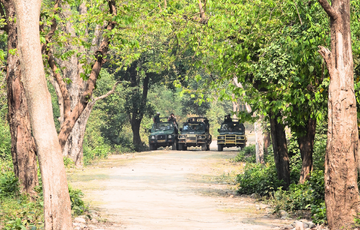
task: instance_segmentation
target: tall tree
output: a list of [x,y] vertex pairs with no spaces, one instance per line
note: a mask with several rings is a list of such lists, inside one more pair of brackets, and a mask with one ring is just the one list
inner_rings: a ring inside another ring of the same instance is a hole
[[8,115],[11,137],[11,151],[15,174],[19,179],[21,191],[27,193],[33,198],[35,194],[34,187],[38,185],[36,147],[31,132],[30,119],[28,109],[28,105],[25,93],[20,65],[19,55],[17,51],[18,45],[17,25],[15,18],[15,7],[13,1],[1,1],[1,9],[2,17],[5,17],[6,25],[4,28],[7,34],[7,69],[6,69],[8,109]]
[[350,0],[332,0],[331,6],[327,0],[319,0],[319,2],[330,18],[331,38],[331,51],[324,47],[319,46],[319,52],[324,59],[330,75],[330,79],[328,109],[328,139],[326,152],[325,169],[325,199],[327,210],[327,220],[331,229],[351,228],[354,221],[354,217],[359,211],[359,198],[357,181],[358,177],[356,159],[358,159],[358,140],[357,117],[356,101],[354,91],[354,72],[351,40],[350,19]]
[[47,86],[41,52],[39,28],[39,23],[41,4],[41,0],[15,0],[14,3],[16,11],[17,29],[18,33],[21,68],[27,101],[29,106],[29,110],[31,125],[37,148],[42,179],[44,199],[45,218],[45,229],[72,229],[71,210],[71,206],[62,154],[53,118],[52,108],[50,95]]
[[[82,165],[82,146],[86,124],[91,112],[93,106],[95,102],[103,97],[99,97],[93,100],[92,97],[101,68],[106,61],[105,59],[109,49],[111,35],[105,34],[101,42],[98,42],[101,34],[99,27],[95,27],[94,40],[90,42],[90,52],[94,51],[90,56],[93,58],[88,58],[85,53],[85,63],[93,63],[87,65],[88,75],[83,69],[83,64],[79,59],[76,53],[76,45],[68,45],[65,49],[66,56],[68,56],[69,60],[63,61],[55,56],[53,46],[51,46],[54,34],[58,31],[57,27],[58,23],[55,15],[53,15],[50,25],[50,29],[45,37],[46,42],[43,47],[43,51],[47,56],[47,61],[52,73],[54,79],[52,82],[56,91],[58,98],[61,114],[59,121],[61,125],[59,135],[59,140],[63,153],[72,158],[77,166]],[[115,1],[107,1],[109,13],[104,16],[108,19],[107,25],[105,29],[108,33],[115,28],[117,22],[112,20],[117,14]],[[75,39],[76,35],[72,23],[66,22],[64,27],[66,32],[71,35],[71,39]],[[69,5],[64,5],[63,18],[71,15]],[[80,6],[80,13],[85,14],[86,8],[83,3]],[[46,32],[43,26],[41,31]],[[70,85],[65,82],[70,80]],[[62,75],[60,70],[64,70]],[[79,50],[85,52],[82,48]],[[60,13],[56,10],[56,14]],[[85,30],[85,35],[88,33]]]

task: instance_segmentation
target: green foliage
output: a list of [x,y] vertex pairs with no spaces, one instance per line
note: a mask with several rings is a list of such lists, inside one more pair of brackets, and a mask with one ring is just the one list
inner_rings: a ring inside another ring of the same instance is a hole
[[63,160],[65,168],[70,168],[74,166],[74,162],[71,158],[67,157],[63,157]]
[[256,146],[254,145],[250,145],[240,150],[240,151],[236,157],[234,159],[235,162],[243,162],[252,163],[256,163]]
[[324,201],[324,182],[323,171],[319,170],[320,171],[314,171],[308,181],[303,184],[292,183],[287,191],[283,190],[280,187],[273,195],[273,201],[275,205],[276,210],[285,210],[289,211],[302,210],[307,210],[311,209],[316,208]]
[[69,184],[69,192],[71,203],[71,208],[73,216],[76,216],[81,215],[87,211],[88,211],[88,205],[87,207],[82,199],[84,195],[81,190],[77,189],[73,189]]
[[246,164],[245,170],[243,174],[239,174],[237,177],[237,181],[239,185],[238,193],[243,194],[251,194],[255,193],[263,196],[267,196],[276,191],[279,187],[283,186],[283,182],[278,179],[275,164],[273,161],[265,165],[259,164],[252,164],[250,163]]
[[18,196],[20,191],[19,186],[18,178],[12,173],[7,173],[0,176],[0,197],[13,197]]
[[3,159],[10,159],[11,157],[11,138],[9,126],[6,120],[5,114],[3,115],[1,114],[1,110],[0,112],[0,160]]

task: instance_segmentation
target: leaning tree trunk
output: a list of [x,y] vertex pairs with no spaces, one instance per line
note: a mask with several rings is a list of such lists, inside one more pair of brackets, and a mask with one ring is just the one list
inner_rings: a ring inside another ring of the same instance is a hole
[[270,114],[270,122],[271,134],[274,156],[275,164],[276,166],[278,179],[283,180],[285,184],[285,188],[289,187],[290,181],[289,160],[287,146],[285,131],[284,126],[280,123],[278,122],[278,118],[281,118],[281,115],[279,111],[276,115]]
[[42,179],[44,202],[44,211],[45,229],[72,229],[71,210],[71,206],[62,154],[54,123],[50,94],[47,87],[41,51],[39,28],[39,23],[41,4],[41,0],[15,0],[16,16],[19,41],[20,60],[26,96],[28,104],[32,130],[35,138],[38,154]]
[[359,212],[359,200],[357,179],[358,179],[357,163],[358,153],[358,138],[356,101],[354,91],[354,81],[353,60],[351,42],[350,19],[350,0],[332,0],[331,6],[327,0],[318,0],[330,18],[331,36],[331,51],[323,47],[319,47],[319,52],[325,60],[330,76],[328,111],[328,137],[325,162],[325,200],[327,211],[327,218],[330,229],[346,229],[351,228],[354,222],[354,218]]
[[299,146],[302,160],[302,167],[300,176],[299,183],[302,184],[309,178],[313,168],[313,152],[315,135],[316,127],[316,120],[309,117],[306,127],[305,126],[306,133],[305,135],[297,137],[297,141]]
[[17,49],[18,43],[17,31],[15,17],[15,7],[12,1],[2,1],[6,14],[6,31],[8,35],[7,43],[8,45],[7,72],[7,88],[8,110],[8,117],[10,126],[11,140],[11,151],[15,174],[19,179],[21,191],[28,194],[33,198],[35,195],[34,187],[38,185],[36,150],[35,143],[31,134],[30,118],[29,115],[27,101],[21,75],[19,55],[17,54],[13,55],[8,51],[11,50]]
[[93,107],[96,104],[92,102],[87,105],[85,109],[80,116],[75,124],[73,129],[68,139],[64,148],[63,153],[64,154],[72,159],[77,167],[81,167],[83,163],[83,142],[86,129],[86,125],[91,112]]
[[[120,82],[117,82],[110,91],[105,94],[94,99],[92,101],[88,103],[86,107],[83,111],[75,124],[73,129],[72,134],[74,133],[77,135],[70,135],[68,139],[70,138],[73,140],[67,140],[63,152],[64,153],[72,159],[77,167],[81,167],[83,163],[83,142],[85,134],[87,122],[90,116],[92,110],[94,106],[97,101],[105,98],[114,93],[116,88],[119,83]],[[68,146],[74,143],[75,141],[75,146]]]

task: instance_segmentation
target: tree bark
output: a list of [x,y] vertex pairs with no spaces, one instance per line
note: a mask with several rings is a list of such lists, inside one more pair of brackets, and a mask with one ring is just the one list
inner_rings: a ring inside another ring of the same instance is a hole
[[262,127],[263,120],[261,116],[255,123],[254,126],[255,131],[256,147],[256,163],[260,163],[263,164],[264,162],[264,144],[263,129],[263,125]]
[[39,23],[41,4],[41,0],[15,0],[16,15],[19,40],[20,61],[26,96],[28,104],[32,130],[34,135],[37,149],[42,177],[44,200],[44,206],[45,212],[44,216],[45,224],[45,229],[72,229],[71,210],[71,206],[62,154],[54,124],[50,94],[47,87],[41,51],[39,28]]
[[[45,48],[43,50],[47,55],[49,65],[60,90],[56,91],[58,96],[62,101],[63,109],[62,107],[63,114],[60,118],[61,126],[60,131],[58,136],[63,155],[70,156],[76,164],[83,157],[75,155],[82,153],[82,146],[78,146],[83,142],[84,133],[81,133],[81,130],[86,130],[82,126],[88,118],[84,118],[79,121],[78,120],[90,101],[95,87],[97,78],[102,67],[106,60],[105,59],[109,48],[110,40],[109,36],[105,36],[95,52],[95,63],[94,63],[88,80],[85,83],[80,76],[82,69],[80,64],[76,55],[71,56],[69,61],[62,61],[54,58],[51,47]],[[52,36],[57,28],[56,18],[53,18],[50,32],[46,37],[47,44],[50,44]],[[115,1],[109,0],[108,2],[110,14],[117,15]],[[76,36],[74,29],[72,27],[72,23],[68,21],[65,26],[66,32],[73,36]],[[61,75],[58,70],[57,64],[64,69],[63,75],[71,80],[70,84],[66,85]],[[69,5],[65,5],[61,17],[66,18],[71,14]],[[102,33],[100,32],[98,26],[95,32],[96,35],[93,41],[94,45],[98,43]],[[116,23],[113,21],[109,21],[105,29],[109,31],[114,28]],[[86,13],[86,5],[82,4],[80,7],[80,13]],[[77,48],[71,45],[70,45],[66,48],[69,50]]]
[[276,166],[278,179],[283,180],[285,184],[284,188],[286,188],[290,185],[290,181],[289,160],[287,146],[285,131],[284,126],[280,123],[278,122],[278,118],[281,118],[281,115],[279,111],[277,114],[270,114],[270,122],[271,134],[274,156],[275,164]]
[[327,218],[330,229],[344,229],[351,228],[354,221],[354,217],[359,211],[359,200],[357,180],[358,176],[357,168],[358,148],[357,111],[354,90],[354,79],[353,60],[351,42],[350,19],[350,0],[332,0],[331,6],[327,0],[319,0],[319,2],[330,18],[331,38],[331,51],[323,47],[319,47],[319,52],[325,60],[330,76],[328,111],[328,136],[325,163],[325,200],[327,211]]
[[140,151],[141,149],[142,143],[139,130],[140,130],[141,119],[131,119],[131,126],[133,134],[133,144],[135,148],[136,151]]
[[306,127],[305,126],[306,133],[305,135],[297,137],[297,141],[299,146],[302,160],[302,167],[300,176],[299,183],[302,184],[309,178],[311,173],[313,169],[313,152],[315,135],[316,127],[316,120],[309,117]]
[[[131,126],[133,133],[133,144],[135,148],[136,151],[140,151],[142,146],[142,143],[140,135],[140,126],[142,119],[144,115],[143,108],[145,108],[147,103],[147,99],[149,86],[150,77],[151,73],[147,73],[146,76],[143,81],[143,87],[141,100],[140,107],[138,108],[137,109],[134,105],[134,110],[131,117]],[[132,74],[132,78],[131,83],[133,87],[136,86],[138,81],[136,79],[137,73],[136,68],[136,64],[132,67],[134,68],[131,74]]]
[[[98,49],[95,54],[96,60],[92,67],[92,71],[91,72],[85,88],[80,97],[79,101],[76,105],[73,110],[70,111],[66,108],[65,111],[69,111],[69,116],[66,116],[67,112],[65,112],[65,119],[60,131],[59,135],[58,135],[61,148],[64,149],[67,140],[77,120],[89,102],[96,84],[97,77],[98,77],[103,64],[105,63],[105,58],[107,54],[109,48],[110,40],[108,36],[105,36],[102,41]],[[111,0],[108,1],[111,15],[116,15],[116,10],[115,1]],[[109,32],[114,28],[116,23],[114,21],[110,21],[106,28]]]
[[7,43],[8,47],[7,70],[7,88],[8,110],[8,117],[10,126],[11,140],[11,151],[15,174],[19,179],[21,192],[28,193],[32,199],[35,195],[34,187],[38,185],[36,150],[35,143],[31,134],[30,118],[29,116],[27,100],[25,94],[25,90],[23,85],[20,67],[20,62],[18,54],[13,55],[9,51],[18,48],[18,44],[17,27],[15,17],[15,7],[12,1],[1,1],[5,9],[6,15],[6,31],[8,35]]
[[[92,110],[94,106],[97,101],[103,99],[112,94],[115,92],[116,86],[120,83],[118,82],[117,82],[110,91],[105,94],[101,96],[96,98],[89,103],[88,103],[86,107],[76,122],[71,135],[69,137],[64,148],[63,153],[74,161],[76,167],[81,167],[83,164],[83,142],[85,134],[87,122],[90,116]],[[75,135],[72,134],[77,134]]]
[[270,138],[270,132],[266,129],[265,128],[264,135],[264,154],[268,154],[268,149],[270,146],[271,139]]

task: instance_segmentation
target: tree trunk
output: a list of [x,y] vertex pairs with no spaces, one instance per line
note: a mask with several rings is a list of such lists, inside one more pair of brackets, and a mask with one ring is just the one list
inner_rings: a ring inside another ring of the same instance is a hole
[[263,141],[264,139],[264,154],[268,154],[268,149],[270,146],[271,139],[270,138],[270,132],[266,129],[265,128],[263,139],[264,137]]
[[11,151],[15,174],[19,179],[21,192],[27,193],[33,198],[35,195],[34,187],[38,185],[36,150],[35,143],[31,134],[30,120],[25,92],[21,77],[20,62],[18,54],[12,55],[8,50],[17,49],[18,41],[15,18],[15,7],[12,1],[2,1],[3,6],[5,7],[6,15],[6,31],[8,35],[8,40],[7,77],[6,75],[7,83],[8,115],[11,137]]
[[254,125],[256,142],[256,163],[259,163],[263,164],[264,162],[264,144],[263,131],[262,122],[262,118],[260,117],[255,123]]
[[83,163],[83,142],[86,129],[86,125],[89,118],[94,105],[95,105],[95,101],[92,101],[92,102],[88,104],[78,119],[66,143],[65,147],[63,151],[66,155],[72,159],[77,167],[81,167]]
[[110,95],[114,93],[116,88],[119,83],[120,82],[116,82],[111,90],[105,94],[94,99],[90,102],[89,102],[84,110],[78,119],[66,143],[63,153],[65,152],[66,156],[69,156],[74,162],[77,167],[81,167],[83,162],[83,142],[86,129],[86,125],[89,117],[94,106],[97,101],[105,98]]
[[315,135],[316,127],[316,120],[311,118],[309,118],[306,127],[305,126],[306,134],[303,136],[298,136],[297,139],[300,150],[302,161],[302,166],[301,173],[299,181],[300,184],[302,184],[309,178],[313,168],[313,152]]
[[358,148],[357,111],[354,90],[353,60],[351,43],[350,20],[350,0],[332,0],[331,6],[327,0],[318,0],[330,18],[331,36],[331,51],[321,46],[319,52],[325,60],[330,76],[328,111],[328,136],[325,163],[325,200],[327,211],[327,218],[330,229],[346,229],[351,228],[354,222],[354,218],[359,212],[359,200],[357,180],[358,176],[357,166]]
[[[79,117],[90,101],[94,90],[96,85],[96,82],[103,64],[105,63],[105,57],[108,51],[110,42],[110,37],[105,36],[102,41],[99,48],[95,53],[95,62],[92,67],[90,74],[84,89],[81,94],[79,101],[76,105],[71,111],[69,107],[65,109],[65,118],[59,134],[58,136],[61,148],[63,149],[74,125]],[[116,5],[114,0],[108,0],[110,14],[116,16]],[[114,21],[109,21],[108,25],[106,26],[106,30],[110,31],[115,28],[116,22]],[[56,79],[59,84],[63,81],[60,76]],[[52,68],[54,73],[56,73],[56,67],[52,64]]]
[[133,144],[135,148],[136,151],[140,151],[142,146],[142,143],[139,130],[140,130],[140,128],[141,120],[137,119],[132,119],[131,122],[131,126],[133,134]]
[[278,118],[281,118],[281,115],[279,111],[276,115],[270,114],[270,120],[271,134],[274,156],[274,158],[277,171],[278,179],[283,180],[285,184],[285,188],[289,187],[290,181],[289,160],[287,146],[285,131],[284,126],[280,123],[278,122]]
[[32,130],[34,135],[37,149],[42,177],[42,181],[44,198],[44,207],[45,211],[44,215],[45,225],[45,229],[72,229],[71,210],[71,206],[62,154],[54,123],[50,95],[47,86],[41,52],[39,28],[39,24],[41,0],[15,0],[16,15],[19,40],[20,61],[26,96],[28,104]]

